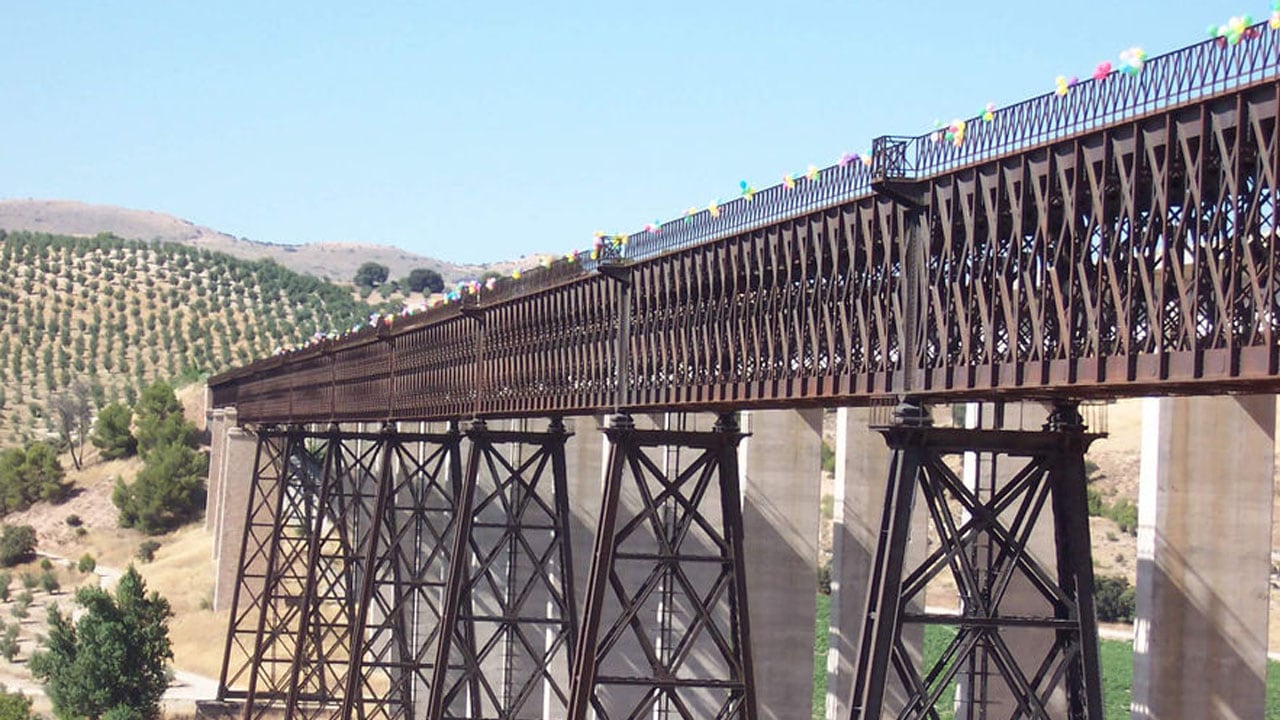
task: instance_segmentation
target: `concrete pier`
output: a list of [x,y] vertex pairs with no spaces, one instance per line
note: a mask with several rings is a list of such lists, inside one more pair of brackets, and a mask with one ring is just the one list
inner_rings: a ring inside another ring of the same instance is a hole
[[1132,718],[1136,720],[1260,719],[1264,717],[1276,401],[1270,395],[1147,399],[1144,411],[1140,493]]
[[214,531],[215,539],[214,560],[216,571],[213,595],[213,610],[230,609],[235,593],[241,548],[257,449],[257,439],[255,435],[236,426],[234,412],[229,410],[226,414],[224,448],[217,478],[218,493]]
[[743,414],[743,431],[751,433],[740,445],[747,582],[759,720],[793,720],[812,716],[813,650],[820,514],[822,426],[823,414],[820,408],[794,411],[755,411]]

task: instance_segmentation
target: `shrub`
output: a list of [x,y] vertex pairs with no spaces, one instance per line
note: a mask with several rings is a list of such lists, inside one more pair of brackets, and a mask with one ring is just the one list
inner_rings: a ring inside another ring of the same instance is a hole
[[1095,579],[1095,588],[1094,595],[1097,615],[1099,620],[1107,622],[1129,622],[1133,621],[1135,600],[1134,591],[1126,578],[1101,576]]
[[78,514],[71,514],[66,517],[65,522],[69,527],[78,528],[83,525],[83,521]]
[[136,552],[136,557],[143,562],[148,563],[153,561],[155,553],[162,545],[154,540],[147,540],[140,544]]
[[[20,632],[20,626],[17,622],[7,626],[3,634],[0,634],[0,654],[8,661],[12,663],[17,654],[19,649],[18,636]],[[0,719],[4,713],[0,710]]]
[[96,569],[96,561],[92,555],[88,553],[81,556],[76,566],[78,571],[83,574],[86,574],[92,572]]
[[[23,572],[20,577],[24,589],[28,591],[39,585],[39,578],[34,573],[28,572]],[[24,593],[29,596],[30,593]],[[21,598],[22,594],[18,597]]]
[[37,541],[34,527],[27,525],[20,526],[4,525],[0,533],[0,566],[10,567],[19,563],[28,561],[34,558]]
[[0,720],[30,720],[33,716],[31,710],[33,701],[20,692],[10,693],[0,688]]
[[43,557],[40,561],[39,565],[42,571],[49,571],[53,568],[53,564],[51,559],[47,557]]
[[49,571],[45,571],[40,578],[40,586],[46,593],[55,594],[60,588],[60,584],[53,572]]

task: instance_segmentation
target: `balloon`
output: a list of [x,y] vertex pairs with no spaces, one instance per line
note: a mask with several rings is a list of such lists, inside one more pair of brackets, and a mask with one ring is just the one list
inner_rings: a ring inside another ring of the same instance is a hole
[[816,166],[811,164],[808,168],[806,175],[807,179],[811,182],[816,182],[819,178],[820,169]]
[[783,185],[788,189],[794,189],[796,184],[794,176],[786,173],[783,177]]
[[1103,80],[1111,73],[1112,67],[1111,63],[1108,61],[1104,61],[1099,63],[1096,67],[1092,77],[1096,80]]
[[708,211],[713,218],[718,218],[720,215],[720,213],[718,201],[714,200],[708,204]]

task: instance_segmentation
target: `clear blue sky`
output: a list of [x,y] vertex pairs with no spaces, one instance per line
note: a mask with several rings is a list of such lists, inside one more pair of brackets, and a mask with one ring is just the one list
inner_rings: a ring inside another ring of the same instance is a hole
[[1155,55],[1205,38],[1205,27],[1245,12],[1262,21],[1270,11],[1267,0],[1233,3],[1212,0],[1039,2],[920,2],[608,2],[160,2],[6,0],[0,18],[0,198],[57,198],[163,211],[239,236],[271,242],[352,241],[387,244],[456,261],[500,260],[531,252],[562,252],[591,245],[593,231],[629,232],[715,198],[734,198],[740,179],[764,187],[811,164],[830,165],[845,151],[864,151],[876,135],[926,133],[937,119],[973,116],[989,101],[1002,105],[1051,90],[1057,74],[1088,76],[1096,64],[1135,44]]

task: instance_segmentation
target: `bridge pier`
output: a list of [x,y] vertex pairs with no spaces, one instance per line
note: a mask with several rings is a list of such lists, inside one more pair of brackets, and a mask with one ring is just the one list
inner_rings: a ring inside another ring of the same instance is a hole
[[[1092,441],[1073,405],[1057,406],[1043,432],[934,428],[924,408],[909,404],[899,407],[894,424],[883,431],[893,455],[859,651],[850,719],[865,720],[882,717],[887,680],[895,676],[907,690],[905,717],[930,717],[935,706],[951,702],[946,688],[964,670],[983,662],[989,670],[983,686],[970,685],[967,704],[987,704],[990,686],[1003,682],[1019,705],[996,709],[994,717],[1051,717],[1051,697],[1063,691],[1071,718],[1101,720],[1102,712],[1083,454]],[[990,486],[988,493],[968,487],[944,458],[967,453],[989,453],[1016,467],[1004,486]],[[962,603],[960,616],[910,610],[908,603],[920,595],[931,578],[946,570],[954,575]],[[952,626],[957,634],[939,658],[916,664],[901,639],[905,627],[929,624]],[[913,504],[923,499],[941,543],[917,566],[906,561]],[[1013,652],[1014,632],[1037,627],[1055,633],[1052,645],[1042,658],[1022,659]],[[1028,548],[1038,523],[1053,523],[1057,568],[1046,568]],[[1008,595],[1012,581],[1020,577],[1038,591],[1050,610],[1027,613],[1023,600]]]
[[1208,718],[1259,719],[1265,716],[1269,587],[1276,406],[1275,395],[1145,399],[1139,513],[1134,669],[1132,705],[1134,719],[1171,720]]
[[[572,681],[568,718],[585,720],[594,712],[598,720],[638,717],[663,709],[680,718],[722,717],[755,720],[754,689],[738,462],[739,429],[732,415],[721,416],[714,431],[640,430],[629,415],[614,415],[605,430],[610,442],[609,460]],[[640,500],[638,507],[622,501],[627,490]]]
[[245,509],[249,501],[251,481],[254,476],[258,437],[237,425],[236,410],[228,408],[215,431],[220,439],[216,441],[216,459],[211,459],[206,512],[212,514],[211,523],[214,538],[213,549],[215,576],[212,604],[214,611],[222,611],[230,608],[236,587],[240,544],[246,520]]
[[750,604],[757,709],[760,720],[790,720],[811,716],[813,688],[813,650],[821,496],[822,409],[781,411],[754,411],[743,413],[743,431],[750,434],[742,440],[740,457],[743,479],[743,515],[747,584]]

